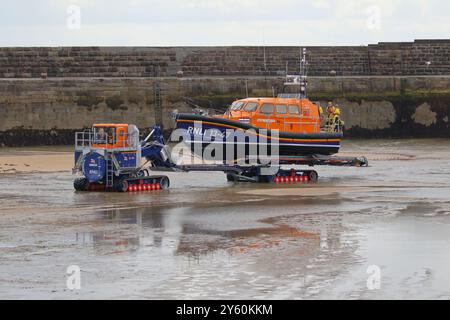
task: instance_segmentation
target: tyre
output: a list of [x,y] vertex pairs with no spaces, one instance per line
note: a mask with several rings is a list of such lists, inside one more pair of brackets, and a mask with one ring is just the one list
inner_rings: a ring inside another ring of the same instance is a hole
[[318,174],[317,172],[313,170],[314,171],[310,171],[307,173],[309,180],[309,181],[313,182],[317,182],[318,180]]
[[139,177],[144,177],[149,176],[149,174],[147,170],[148,169],[142,169],[144,170],[140,170],[137,175]]
[[162,176],[164,177],[161,177],[159,181],[160,185],[160,188],[163,189],[168,189],[170,186],[170,181],[168,177],[166,176]]
[[226,173],[226,178],[228,182],[235,182],[235,175],[233,174],[228,173],[227,175]]
[[73,184],[76,191],[85,191],[88,189],[89,185],[89,181],[86,178],[82,177],[84,178],[79,178],[75,179]]
[[114,191],[119,192],[126,192],[128,189],[128,182],[125,180],[121,180],[114,183],[114,188],[113,186]]

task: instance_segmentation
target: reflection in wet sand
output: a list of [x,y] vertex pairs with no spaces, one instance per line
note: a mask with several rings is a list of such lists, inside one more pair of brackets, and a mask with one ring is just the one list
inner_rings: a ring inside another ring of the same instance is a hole
[[[206,298],[211,294],[230,298],[230,292],[223,292],[213,285],[221,275],[227,275],[224,284],[242,280],[247,283],[242,289],[252,293],[250,297],[257,298],[276,293],[275,298],[289,297],[300,293],[304,295],[315,294],[308,285],[313,281],[317,283],[326,276],[330,261],[336,262],[335,272],[344,265],[358,262],[354,255],[358,243],[344,238],[349,229],[342,224],[342,219],[338,216],[330,216],[319,220],[313,215],[291,215],[296,209],[285,205],[282,209],[288,216],[271,217],[253,221],[258,226],[234,229],[210,223],[203,224],[192,218],[192,208],[185,208],[154,210],[147,208],[102,211],[98,213],[103,220],[136,226],[135,237],[130,239],[128,229],[122,233],[113,233],[106,236],[93,236],[90,243],[83,244],[101,248],[98,254],[110,255],[120,253],[124,250],[135,251],[138,243],[142,247],[149,247],[158,252],[172,252],[174,257],[186,257],[189,265],[201,267],[208,276],[197,277],[176,275],[170,276],[160,289],[163,296],[170,297],[176,294],[183,298],[184,293]],[[231,260],[241,261],[240,267],[248,270],[231,270],[235,265]],[[259,211],[258,216],[271,216],[270,211]],[[257,209],[258,205],[251,204],[246,209]],[[204,215],[205,211],[199,210],[194,215]],[[116,246],[108,251],[104,248],[110,246]],[[180,278],[189,280],[178,283]],[[201,291],[210,286],[212,290]],[[231,284],[229,288],[233,288],[238,284]],[[185,272],[189,273],[193,270],[189,268]],[[254,276],[262,273],[266,276]],[[115,234],[115,241],[110,241]],[[230,278],[230,273],[237,273]],[[283,294],[278,291],[283,287]]]
[[[166,223],[171,233],[175,230],[179,231],[178,237],[177,254],[183,254],[195,256],[216,250],[223,249],[230,250],[230,252],[245,252],[252,249],[258,249],[270,246],[277,246],[282,244],[283,238],[287,241],[294,239],[312,239],[320,244],[320,234],[301,230],[290,226],[286,224],[277,223],[277,219],[271,218],[259,221],[260,222],[272,226],[249,229],[227,230],[208,229],[201,227],[195,223],[185,222],[179,219],[171,220],[167,220],[177,215],[171,214],[171,210],[150,210],[143,208],[131,209],[107,210],[101,213],[105,218],[122,223],[135,224],[140,228],[149,228],[153,230],[152,244],[156,247],[160,247],[163,243],[162,238],[166,231]],[[99,233],[87,234],[90,241],[86,242],[86,234],[83,232],[82,244],[92,243],[94,246],[98,244],[103,245],[109,244],[121,247],[129,245],[132,250],[140,243],[140,236],[142,236],[142,232],[136,232],[136,237],[132,238],[125,238],[120,235],[112,236],[103,232]],[[202,241],[201,244],[191,240],[197,236],[204,236],[206,235],[215,241]],[[227,247],[223,244],[231,241],[230,240],[234,243],[232,247]]]

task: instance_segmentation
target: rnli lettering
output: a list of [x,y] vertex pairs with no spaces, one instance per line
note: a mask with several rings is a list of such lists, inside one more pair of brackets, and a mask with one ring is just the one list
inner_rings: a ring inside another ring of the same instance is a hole
[[206,140],[211,140],[211,138],[217,139],[218,138],[222,139],[227,138],[233,133],[233,130],[227,130],[223,132],[218,129],[213,128],[211,129],[204,129],[201,127],[195,127],[189,126],[187,130],[188,134],[190,134],[196,136],[201,136]]

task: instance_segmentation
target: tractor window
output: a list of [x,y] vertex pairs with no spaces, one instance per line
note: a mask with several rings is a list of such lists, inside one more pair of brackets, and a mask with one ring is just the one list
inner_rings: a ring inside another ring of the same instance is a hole
[[130,148],[131,147],[137,148],[139,145],[139,129],[134,125],[128,125],[128,131],[127,135],[128,135],[127,144]]
[[265,114],[272,114],[274,111],[274,105],[272,104],[263,104],[260,109],[260,113]]
[[115,142],[115,128],[109,127],[94,127],[94,135],[93,139],[95,144],[114,144]]
[[243,110],[247,112],[253,112],[257,109],[258,105],[258,103],[256,102],[249,102],[244,108]]

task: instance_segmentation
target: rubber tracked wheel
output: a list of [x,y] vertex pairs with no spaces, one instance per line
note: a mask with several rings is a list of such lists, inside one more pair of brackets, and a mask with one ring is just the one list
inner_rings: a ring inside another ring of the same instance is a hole
[[79,178],[75,179],[73,184],[76,191],[87,191],[89,186],[89,182],[86,178],[82,177],[84,178]]
[[168,189],[170,186],[170,181],[168,177],[166,176],[162,176],[164,177],[161,177],[159,182],[160,184],[160,188],[163,189]]
[[128,186],[129,186],[127,181],[125,180],[120,180],[122,181],[117,181],[114,185],[113,189],[118,192],[126,192],[128,190]]

